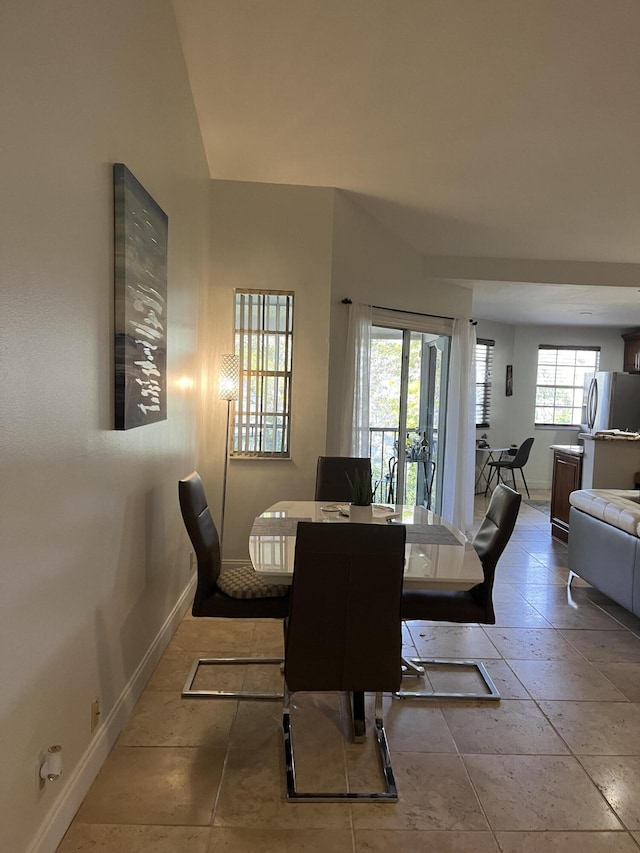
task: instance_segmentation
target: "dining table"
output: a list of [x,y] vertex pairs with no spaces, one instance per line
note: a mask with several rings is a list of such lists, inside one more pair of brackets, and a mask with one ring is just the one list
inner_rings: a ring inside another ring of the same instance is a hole
[[[403,586],[407,588],[429,589],[467,590],[483,580],[483,570],[479,557],[466,535],[444,519],[424,506],[381,504],[373,504],[370,524],[402,524],[406,526],[405,562]],[[255,518],[249,537],[249,553],[254,570],[265,580],[279,584],[290,584],[293,580],[297,523],[301,521],[333,524],[338,523],[350,523],[350,506],[346,504],[313,501],[283,500],[271,505]],[[364,693],[353,693],[352,706],[354,738],[358,742],[365,739]]]
[[[371,524],[404,524],[407,529],[404,578],[404,587],[430,589],[466,590],[483,580],[482,566],[475,550],[465,534],[428,508],[422,506],[373,504]],[[312,501],[282,500],[268,507],[254,520],[249,539],[249,553],[254,570],[270,583],[290,584],[293,577],[297,522],[302,521],[325,523],[350,523],[348,504]]]
[[[487,469],[491,462],[501,461],[504,455],[512,448],[508,447],[498,447],[484,446],[476,445],[476,452],[482,457],[477,465],[477,472],[474,490],[475,494],[484,494],[488,488],[490,477],[487,473]],[[482,481],[484,481],[484,491],[482,487]]]

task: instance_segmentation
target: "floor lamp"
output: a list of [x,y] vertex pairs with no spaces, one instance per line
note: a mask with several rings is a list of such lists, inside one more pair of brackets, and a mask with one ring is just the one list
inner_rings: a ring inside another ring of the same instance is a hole
[[231,403],[239,398],[239,357],[233,354],[226,354],[221,356],[219,372],[219,398],[227,401],[226,433],[224,459],[223,488],[221,516],[220,541],[221,551],[223,546],[224,534],[227,479],[227,470],[229,450],[230,413]]

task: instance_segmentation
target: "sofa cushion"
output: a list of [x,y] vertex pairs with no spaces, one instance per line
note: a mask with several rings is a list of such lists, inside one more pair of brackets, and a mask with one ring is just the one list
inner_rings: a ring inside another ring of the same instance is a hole
[[640,493],[636,490],[623,490],[588,489],[573,491],[569,497],[570,504],[583,512],[622,530],[636,537],[640,537]]

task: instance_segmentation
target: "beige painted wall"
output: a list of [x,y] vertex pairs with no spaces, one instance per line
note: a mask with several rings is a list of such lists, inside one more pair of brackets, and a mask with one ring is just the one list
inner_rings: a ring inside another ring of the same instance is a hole
[[345,296],[356,302],[421,313],[453,317],[471,317],[472,290],[449,283],[426,278],[423,257],[393,234],[359,206],[352,194],[336,190],[333,236],[333,258],[331,300],[331,338],[329,404],[327,419],[327,454],[339,453],[339,446],[342,404],[343,370],[348,319],[348,308],[340,302]]
[[220,353],[233,351],[233,292],[236,287],[294,290],[294,334],[291,451],[291,460],[229,459],[225,518],[224,557],[228,560],[248,559],[248,536],[254,517],[276,500],[313,498],[316,460],[325,450],[328,371],[332,223],[334,190],[323,188],[215,181],[211,185],[211,286],[206,314],[209,345],[203,355],[210,371],[202,434],[202,475],[215,518],[219,520],[221,506],[226,403],[218,399],[216,379]]
[[[0,29],[2,156],[2,202],[0,209],[1,306],[0,433],[0,540],[2,575],[0,602],[0,730],[2,734],[2,771],[0,775],[0,850],[24,852],[68,787],[90,743],[90,700],[99,695],[105,721],[189,581],[188,548],[178,510],[176,479],[196,462],[196,395],[177,386],[181,376],[197,379],[196,323],[199,293],[206,280],[208,173],[172,10],[169,0],[29,2],[3,2]],[[168,421],[125,432],[112,430],[112,162],[124,161],[169,215]],[[62,744],[66,771],[61,780],[39,792],[36,781],[38,755],[54,742]]]

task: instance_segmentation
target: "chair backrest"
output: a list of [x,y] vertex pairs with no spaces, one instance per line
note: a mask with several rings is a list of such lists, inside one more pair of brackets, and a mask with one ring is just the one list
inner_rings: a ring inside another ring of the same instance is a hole
[[528,460],[531,449],[534,442],[534,437],[529,437],[521,444],[510,463],[511,467],[516,468],[522,468]]
[[473,540],[473,546],[479,557],[483,567],[484,581],[473,588],[470,592],[477,603],[485,606],[487,613],[486,623],[495,623],[492,600],[492,592],[496,566],[500,557],[509,541],[515,525],[521,503],[521,495],[502,482],[494,490],[485,516]]
[[198,579],[193,608],[196,613],[199,605],[213,593],[221,570],[221,560],[219,535],[209,509],[201,478],[195,470],[186,478],[179,480],[179,499],[182,516],[196,555]]
[[350,502],[352,493],[349,479],[353,482],[356,469],[358,471],[361,480],[367,477],[371,480],[371,460],[367,457],[338,457],[318,456],[316,479],[315,500],[319,501]]
[[401,601],[404,564],[406,529],[403,525],[298,522],[294,569],[289,616],[285,632],[285,679],[289,690],[334,691],[396,691],[401,682]]

